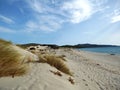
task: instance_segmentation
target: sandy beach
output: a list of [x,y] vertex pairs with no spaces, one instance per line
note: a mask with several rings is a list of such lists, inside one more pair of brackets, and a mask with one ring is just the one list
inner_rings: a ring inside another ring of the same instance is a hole
[[120,90],[120,0],[0,0],[0,90]]
[[[65,59],[68,60],[65,62],[73,73],[73,76],[70,76],[65,74],[61,72],[62,76],[59,76],[52,73],[49,71],[58,71],[57,69],[45,63],[30,63],[29,65],[31,68],[28,74],[23,76],[17,77],[11,78],[13,77],[1,77],[0,80],[0,90],[120,90],[120,56],[118,55],[113,55],[100,53],[96,53],[83,51],[79,51],[72,49],[57,49],[53,51],[51,51],[51,53],[55,53],[57,55],[65,55]],[[67,79],[72,78],[74,82],[74,84],[73,84]]]

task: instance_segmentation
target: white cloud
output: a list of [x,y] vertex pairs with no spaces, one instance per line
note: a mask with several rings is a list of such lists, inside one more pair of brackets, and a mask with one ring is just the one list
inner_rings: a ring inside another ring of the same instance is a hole
[[14,33],[15,31],[11,29],[0,26],[0,32],[10,33]]
[[[79,23],[84,21],[88,19],[95,13],[99,11],[102,11],[103,9],[103,7],[101,7],[104,2],[103,1],[105,0],[90,0],[92,1],[88,0],[62,0],[64,1],[60,0],[44,0],[46,1],[40,0],[26,0],[27,3],[32,11],[33,15],[33,17],[30,21],[30,22],[28,21],[26,25],[28,27],[32,29],[30,29],[31,31],[38,30],[46,30],[44,29],[51,31],[57,30],[57,29],[61,28],[63,23],[68,23],[66,22],[73,23]],[[95,1],[97,2],[92,2]]]
[[112,14],[111,15],[111,23],[113,23],[120,22],[120,8],[115,10],[114,10]]
[[0,15],[0,20],[6,23],[11,24],[15,22],[11,19],[2,15]]
[[42,5],[42,3],[38,0],[28,0],[30,1],[27,0],[27,2],[30,6],[30,8],[31,8],[35,11],[39,13],[42,13],[44,11]]
[[[120,8],[116,8],[118,9],[111,10],[111,12],[107,13],[105,16],[105,18],[108,18],[111,24],[112,23],[120,22]],[[111,9],[111,8],[110,7],[110,9]]]
[[51,27],[48,27],[48,25],[45,25],[39,22],[35,23],[37,22],[32,21],[28,21],[26,24],[26,29],[28,32],[37,31],[43,30],[44,31],[52,31]]
[[112,23],[120,22],[120,15],[115,15],[117,16],[113,16],[111,22]]
[[79,23],[84,21],[87,20],[92,17],[92,15],[98,12],[102,12],[107,8],[109,7],[104,5],[107,1],[108,0],[72,0],[70,1],[64,2],[61,8],[62,8],[63,11],[66,15],[71,23]]
[[70,2],[65,2],[62,7],[62,10],[68,14],[68,18],[69,17],[71,22],[74,23],[78,23],[83,21],[87,19],[91,16],[93,12],[91,11],[93,10],[92,3],[87,0],[74,0]]
[[48,31],[54,31],[60,28],[61,28],[61,24],[62,22],[63,21],[59,20],[60,19],[54,16],[48,16],[50,15],[42,16],[43,15],[39,16],[39,15],[35,18],[38,19],[34,21],[32,20],[27,22],[26,25],[27,30],[32,31],[41,31],[39,30]]

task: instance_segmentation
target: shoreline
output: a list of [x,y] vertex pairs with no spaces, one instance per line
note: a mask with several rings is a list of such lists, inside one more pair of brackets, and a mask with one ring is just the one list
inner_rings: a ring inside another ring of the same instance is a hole
[[[97,60],[97,61],[105,61],[109,63],[114,64],[115,63],[115,66],[117,63],[120,66],[120,55],[119,54],[112,55],[108,53],[99,53],[99,52],[84,51],[82,50],[80,51],[81,54],[87,58],[89,59],[91,59],[96,61]],[[79,51],[78,52],[79,52]],[[114,61],[115,61],[115,62]],[[105,63],[105,62],[104,62]],[[114,62],[114,63],[113,62]]]
[[[92,48],[81,48],[77,50],[79,50],[91,52],[96,53],[101,53],[115,55],[120,55],[120,47],[96,47]],[[117,52],[115,48],[119,48],[117,50]],[[104,50],[103,51],[103,49],[104,49]]]

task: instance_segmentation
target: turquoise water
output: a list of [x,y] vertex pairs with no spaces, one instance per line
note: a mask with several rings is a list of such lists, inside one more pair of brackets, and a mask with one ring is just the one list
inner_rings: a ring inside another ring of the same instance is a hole
[[98,47],[96,48],[80,48],[80,50],[82,50],[94,52],[104,53],[115,54],[120,54],[120,47]]

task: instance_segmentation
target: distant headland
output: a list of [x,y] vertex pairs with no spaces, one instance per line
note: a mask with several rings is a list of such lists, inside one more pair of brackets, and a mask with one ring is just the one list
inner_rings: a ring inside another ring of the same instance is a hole
[[61,48],[88,48],[101,47],[119,47],[116,45],[106,45],[92,44],[84,44],[70,45],[62,45],[62,46],[54,44],[43,44],[33,43],[29,43],[27,44],[18,44],[18,46],[20,46],[24,48],[30,46],[35,46],[39,45],[44,46],[48,46],[54,49]]

